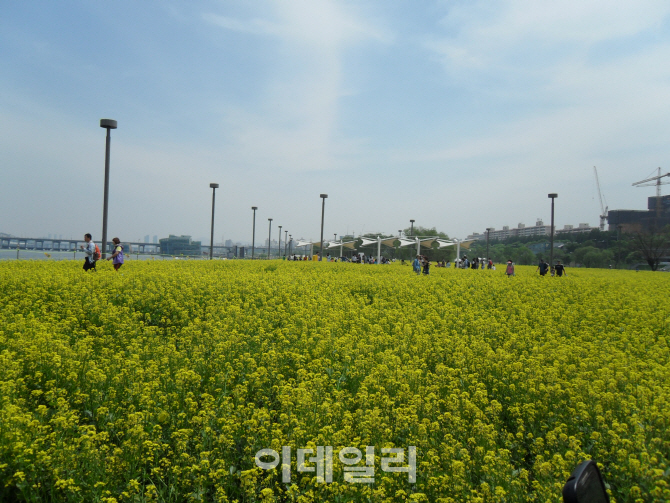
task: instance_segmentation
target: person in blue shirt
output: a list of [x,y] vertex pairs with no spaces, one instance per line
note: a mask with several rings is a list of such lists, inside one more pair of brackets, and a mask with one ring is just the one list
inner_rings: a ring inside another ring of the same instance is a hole
[[413,265],[413,270],[416,274],[420,274],[421,272],[421,264],[419,258],[420,258],[419,255],[417,255],[413,262],[412,267]]

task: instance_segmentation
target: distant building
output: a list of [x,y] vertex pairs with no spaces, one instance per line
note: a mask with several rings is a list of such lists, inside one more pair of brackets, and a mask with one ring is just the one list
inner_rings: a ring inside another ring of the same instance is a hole
[[670,224],[670,195],[666,195],[660,197],[660,214],[657,215],[657,198],[654,196],[648,198],[648,210],[610,210],[607,215],[608,223],[608,229],[611,231],[616,231],[620,225],[622,232],[641,232],[648,231],[653,228],[662,228]]
[[588,223],[580,223],[576,228],[572,225],[565,225],[563,229],[557,229],[555,234],[578,233],[589,233],[593,230],[600,229],[595,227],[591,227]]
[[153,237],[153,242],[154,244],[158,244],[158,237],[159,236],[155,235]]
[[233,246],[233,241],[230,239],[229,239],[225,241],[225,246],[230,248],[231,247]]
[[149,235],[145,235],[144,239],[144,243],[150,243],[150,237]]
[[197,256],[201,255],[201,241],[192,241],[190,236],[181,235],[183,236],[168,235],[170,237],[160,239],[160,249],[162,255],[180,255]]
[[[545,225],[543,221],[538,219],[535,225],[531,226],[527,226],[520,222],[516,228],[511,228],[508,226],[503,226],[501,230],[491,229],[489,236],[489,241],[498,240],[504,240],[512,237],[551,236],[551,225]],[[573,225],[565,225],[563,229],[559,230],[555,230],[555,234],[578,232],[589,232],[597,228],[591,226],[587,223],[580,223],[576,229]],[[484,233],[473,233],[465,239],[469,240],[486,240],[487,236],[486,230]]]

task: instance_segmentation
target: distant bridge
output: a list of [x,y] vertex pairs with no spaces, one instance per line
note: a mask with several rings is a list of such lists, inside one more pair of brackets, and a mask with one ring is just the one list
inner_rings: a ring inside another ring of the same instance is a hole
[[[23,238],[2,236],[0,239],[0,249],[46,251],[55,251],[72,252],[80,250],[80,246],[85,244],[84,240],[68,239],[42,238]],[[125,253],[142,254],[160,254],[160,244],[156,243],[128,242],[122,242]],[[216,255],[227,255],[232,251],[232,247],[220,246],[215,245],[213,248]],[[110,240],[107,244],[107,253],[113,252],[113,244]],[[209,252],[209,246],[201,246],[202,253]]]

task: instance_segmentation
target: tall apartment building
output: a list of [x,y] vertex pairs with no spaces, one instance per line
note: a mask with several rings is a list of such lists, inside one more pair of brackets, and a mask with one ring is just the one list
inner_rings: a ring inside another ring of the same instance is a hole
[[[508,226],[503,226],[501,230],[491,229],[489,236],[489,241],[498,240],[504,240],[513,237],[550,236],[551,232],[551,225],[545,225],[543,221],[538,219],[535,225],[531,226],[527,226],[520,222],[517,227],[511,228]],[[588,232],[597,228],[592,227],[587,223],[581,223],[576,228],[572,225],[565,225],[563,229],[555,229],[555,234],[578,232]],[[467,237],[468,240],[486,240],[488,232],[484,231],[483,233],[474,233]]]

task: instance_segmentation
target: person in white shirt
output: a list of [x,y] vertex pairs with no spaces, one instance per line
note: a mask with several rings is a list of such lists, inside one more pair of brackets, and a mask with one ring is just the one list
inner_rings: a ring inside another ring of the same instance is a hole
[[79,245],[86,255],[85,261],[83,267],[84,271],[87,271],[91,269],[95,270],[96,266],[96,262],[95,245],[92,240],[92,236],[89,232],[84,235],[85,245]]

